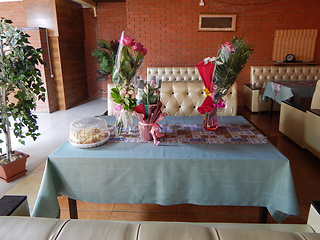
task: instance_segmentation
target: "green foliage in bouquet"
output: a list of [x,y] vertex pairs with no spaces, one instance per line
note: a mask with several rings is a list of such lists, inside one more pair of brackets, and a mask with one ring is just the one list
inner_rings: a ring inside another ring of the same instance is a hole
[[241,71],[244,67],[250,56],[253,51],[253,45],[250,44],[241,37],[240,39],[234,37],[231,44],[227,42],[220,45],[218,52],[213,77],[213,82],[219,87],[215,95],[215,99],[219,99],[225,95],[228,90],[236,80],[239,75]]
[[122,85],[117,85],[117,87],[111,89],[111,95],[115,103],[116,103],[120,104],[122,109],[126,110],[130,110],[132,112],[136,104],[135,92],[134,85],[130,84],[131,85],[127,85],[121,86]]
[[97,43],[97,48],[92,51],[91,54],[93,57],[97,58],[98,63],[100,64],[101,70],[98,70],[98,76],[97,80],[107,80],[109,75],[112,76],[115,63],[115,60],[117,53],[119,45],[118,41],[113,41],[113,40],[109,42],[103,39],[99,39]]
[[114,82],[120,85],[127,85],[131,83],[134,77],[137,73],[141,66],[145,56],[147,54],[147,50],[140,42],[134,41],[134,39],[128,36],[122,36],[120,40],[120,44],[117,55],[116,59],[115,68],[113,74],[113,82]]

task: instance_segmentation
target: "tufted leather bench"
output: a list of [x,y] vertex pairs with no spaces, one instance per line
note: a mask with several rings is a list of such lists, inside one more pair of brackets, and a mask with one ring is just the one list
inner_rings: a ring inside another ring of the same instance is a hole
[[[148,77],[159,76],[162,80],[162,85],[160,93],[161,101],[163,105],[163,112],[165,112],[172,116],[199,116],[200,114],[197,109],[203,102],[205,98],[204,87],[199,73],[196,67],[150,67],[146,69]],[[237,85],[235,82],[223,98],[226,103],[226,107],[219,109],[217,113],[218,115],[229,116],[233,116],[237,115]]]
[[[269,98],[267,103],[261,99],[264,92],[265,87],[268,81],[301,81],[305,80],[310,81],[314,80],[315,81],[320,79],[320,66],[252,66],[250,76],[250,84],[245,84],[244,89],[244,103],[252,112],[269,111],[270,109],[271,100]],[[280,110],[280,105],[275,102],[273,110]]]
[[[149,67],[147,70],[147,78],[150,79],[154,76],[157,76],[161,78],[162,82],[160,93],[161,102],[163,103],[162,111],[168,113],[168,115],[176,116],[195,116],[200,115],[197,110],[197,109],[203,102],[205,98],[204,87],[199,73],[196,67]],[[223,98],[226,103],[226,107],[218,110],[218,115],[237,115],[237,85],[235,82]],[[108,115],[113,115],[113,109],[114,103],[111,97],[111,88],[115,86],[113,83],[108,83]]]

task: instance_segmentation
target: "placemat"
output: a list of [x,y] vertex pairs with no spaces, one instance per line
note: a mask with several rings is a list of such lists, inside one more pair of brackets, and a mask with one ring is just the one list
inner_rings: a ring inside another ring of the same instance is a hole
[[[203,128],[201,124],[160,124],[162,131],[165,135],[161,138],[157,138],[160,143],[206,143],[204,144],[213,143],[223,144],[228,143],[238,143],[257,144],[268,143],[268,139],[251,124],[219,124],[219,128],[213,131],[208,131]],[[114,129],[113,123],[108,125],[111,135],[108,142],[145,143],[154,141],[144,141],[140,139],[140,137],[137,124],[134,125],[132,130],[129,134],[116,135]]]

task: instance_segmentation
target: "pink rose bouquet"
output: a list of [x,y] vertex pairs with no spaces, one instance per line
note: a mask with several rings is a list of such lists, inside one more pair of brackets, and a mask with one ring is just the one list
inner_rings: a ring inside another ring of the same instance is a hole
[[112,81],[118,84],[122,85],[126,85],[130,84],[133,80],[134,76],[136,75],[140,68],[144,59],[145,55],[147,54],[147,50],[141,43],[136,41],[132,38],[128,36],[123,36],[123,32],[119,42],[119,46],[114,69]]

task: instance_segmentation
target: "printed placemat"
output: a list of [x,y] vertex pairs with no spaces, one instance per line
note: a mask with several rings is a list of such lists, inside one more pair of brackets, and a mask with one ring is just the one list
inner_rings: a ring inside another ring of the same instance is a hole
[[[251,124],[220,124],[217,130],[211,131],[206,130],[199,124],[160,124],[161,130],[159,131],[164,133],[164,137],[157,139],[161,143],[203,143],[207,144],[214,143],[222,144],[229,143],[236,143],[259,144],[268,143],[268,139]],[[127,134],[117,135],[115,133],[113,124],[108,125],[111,135],[108,142],[145,143],[149,141],[140,140],[140,137],[137,124],[133,126],[133,128],[131,132]]]

